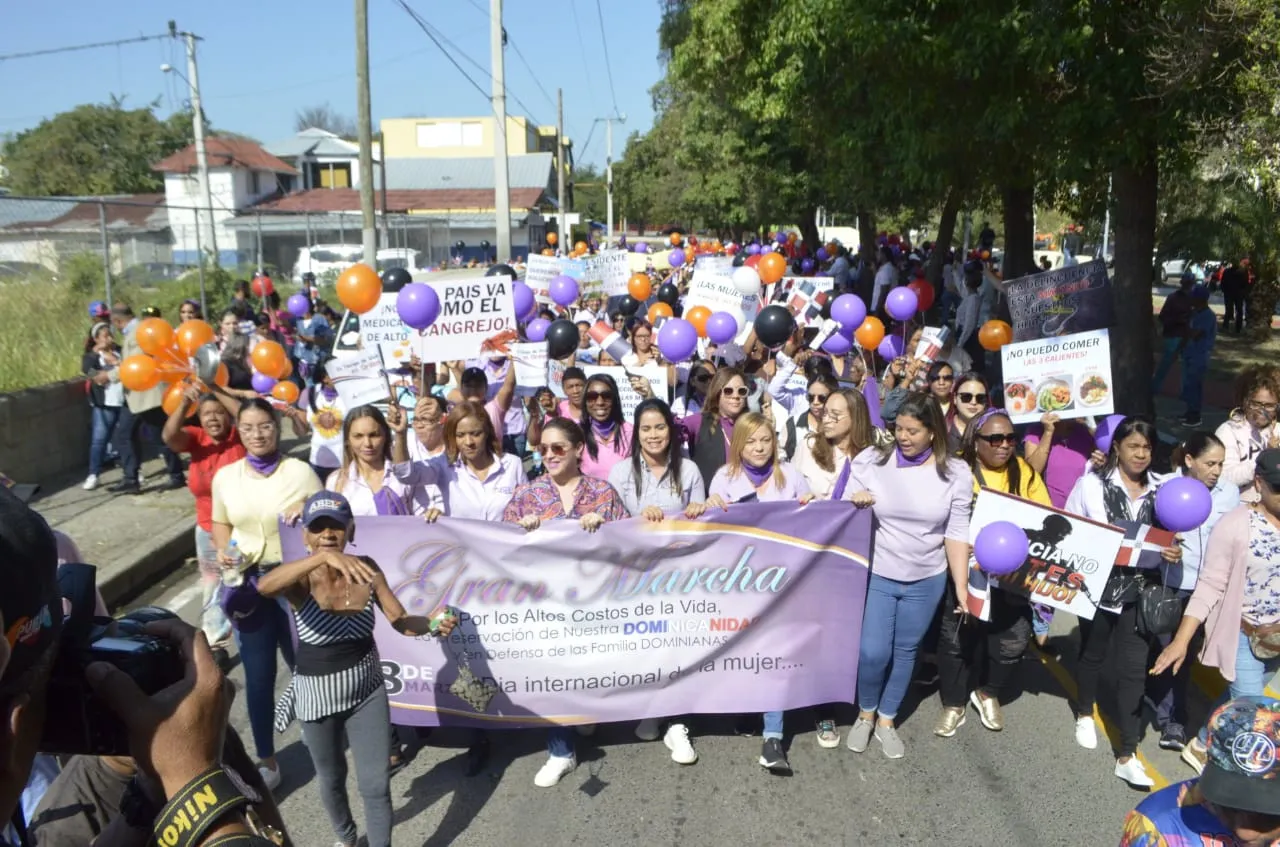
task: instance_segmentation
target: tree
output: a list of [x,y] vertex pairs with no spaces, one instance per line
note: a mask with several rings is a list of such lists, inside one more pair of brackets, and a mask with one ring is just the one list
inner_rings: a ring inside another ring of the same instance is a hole
[[327,102],[323,104],[305,108],[297,112],[295,116],[295,131],[301,131],[311,128],[317,128],[327,131],[344,138],[355,138],[358,132],[354,120],[333,110]]
[[583,222],[583,231],[586,232],[586,221],[604,221],[607,216],[607,204],[605,178],[603,173],[594,166],[587,164],[577,164],[572,170],[566,188],[573,199],[572,210],[580,215]]
[[126,110],[118,98],[109,103],[82,105],[41,122],[37,127],[18,133],[5,147],[5,165],[10,173],[9,186],[14,193],[28,196],[97,195],[154,192],[163,190],[163,177],[151,169],[154,163],[192,143],[192,121],[190,112],[175,113],[162,121],[154,113],[158,101],[145,108]]

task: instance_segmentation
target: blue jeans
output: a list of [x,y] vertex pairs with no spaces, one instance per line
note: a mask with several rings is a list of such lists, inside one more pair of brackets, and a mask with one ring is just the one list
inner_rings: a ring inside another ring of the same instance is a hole
[[291,670],[294,664],[294,648],[289,614],[283,600],[263,600],[267,607],[254,613],[265,618],[257,629],[250,632],[235,631],[235,638],[245,674],[245,700],[257,755],[262,760],[275,755],[273,729],[276,673],[277,669],[276,654],[278,648]]
[[[1235,679],[1229,683],[1228,688],[1210,710],[1210,714],[1231,699],[1247,696],[1262,696],[1270,679],[1280,670],[1280,657],[1264,660],[1257,659],[1250,648],[1248,637],[1241,631],[1238,636],[1238,642],[1235,671]],[[1202,745],[1207,743],[1207,725],[1200,728],[1198,739]]]
[[914,582],[902,582],[872,574],[869,580],[862,624],[857,686],[858,704],[862,712],[874,712],[886,720],[894,719],[908,690],[919,646],[929,628],[943,593],[948,577],[945,572]]
[[1153,377],[1152,388],[1153,394],[1159,394],[1162,386],[1167,376],[1178,356],[1178,348],[1184,339],[1175,337],[1173,338],[1163,338],[1162,343],[1162,355]]
[[547,745],[548,755],[565,758],[573,756],[575,752],[575,731],[573,727],[556,726],[548,729]]
[[1181,397],[1185,404],[1188,416],[1198,416],[1202,409],[1203,384],[1207,368],[1207,360],[1203,359],[1194,360],[1188,357],[1183,358],[1183,381]]
[[763,714],[763,722],[764,726],[763,737],[765,740],[774,739],[781,741],[783,739],[784,719],[784,711],[771,711]]
[[121,407],[105,407],[93,406],[92,411],[92,423],[89,465],[89,475],[100,475],[111,438],[120,416]]

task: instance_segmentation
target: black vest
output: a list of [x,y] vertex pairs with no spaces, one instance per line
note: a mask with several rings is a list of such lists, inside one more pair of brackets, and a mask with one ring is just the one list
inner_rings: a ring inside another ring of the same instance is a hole
[[703,415],[697,436],[692,447],[691,458],[701,473],[705,486],[708,491],[713,478],[718,470],[726,464],[726,448],[724,434],[717,423],[713,429],[712,418]]

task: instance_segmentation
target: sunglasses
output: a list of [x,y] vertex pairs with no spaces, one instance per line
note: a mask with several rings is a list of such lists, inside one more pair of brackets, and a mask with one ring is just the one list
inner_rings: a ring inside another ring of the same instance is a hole
[[692,378],[692,380],[697,383],[703,383],[708,382],[711,378],[711,374],[704,372],[695,374]]
[[829,394],[817,394],[809,393],[807,396],[808,400],[811,404],[816,403],[820,405],[824,405],[829,397]]
[[608,400],[612,403],[612,395],[606,391],[589,391],[585,393],[584,398],[587,402],[596,402],[602,400]]
[[724,387],[722,390],[722,397],[729,398],[736,396],[740,398],[746,398],[750,393],[746,387],[740,387],[736,388],[730,387]]
[[962,403],[969,403],[986,404],[988,400],[988,394],[982,393],[958,392],[956,396]]
[[934,378],[934,382],[951,382],[955,379],[953,375],[939,375]]
[[994,447],[1002,444],[1015,445],[1017,441],[1017,435],[1013,433],[995,433],[997,434],[983,435],[979,434],[976,437],[984,441]]
[[566,455],[569,449],[569,444],[561,442],[552,444],[542,444],[538,446],[538,451],[544,455],[552,455],[558,457],[562,457]]

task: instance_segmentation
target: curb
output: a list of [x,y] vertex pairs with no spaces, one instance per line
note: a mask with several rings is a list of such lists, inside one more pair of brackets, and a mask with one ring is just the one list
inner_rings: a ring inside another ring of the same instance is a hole
[[153,585],[160,578],[176,571],[191,557],[195,555],[194,538],[195,519],[193,515],[190,520],[166,527],[152,538],[153,544],[137,559],[127,567],[118,569],[100,582],[98,587],[108,608],[113,609],[134,598]]

